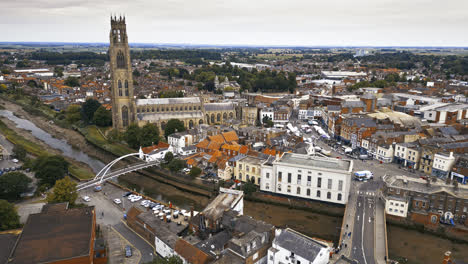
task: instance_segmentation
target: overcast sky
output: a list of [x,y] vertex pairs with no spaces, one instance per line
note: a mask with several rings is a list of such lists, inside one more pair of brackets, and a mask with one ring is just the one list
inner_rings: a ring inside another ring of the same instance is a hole
[[81,42],[109,42],[110,14],[125,14],[129,39],[131,43],[146,43],[264,45],[294,45],[317,46],[323,45],[340,46],[354,45],[373,46],[468,46],[468,0],[282,0],[87,0],[0,0],[0,41]]

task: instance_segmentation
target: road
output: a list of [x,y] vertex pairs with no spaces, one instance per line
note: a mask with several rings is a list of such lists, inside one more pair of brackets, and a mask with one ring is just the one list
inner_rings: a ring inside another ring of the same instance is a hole
[[[139,205],[139,203],[130,203],[127,199],[122,197],[125,191],[117,188],[109,184],[105,184],[102,191],[98,192],[95,192],[91,189],[86,189],[79,191],[80,199],[84,196],[89,196],[91,200],[85,204],[96,206],[96,220],[99,225],[103,227],[106,226],[110,226],[134,248],[136,248],[141,254],[141,258],[138,263],[143,263],[151,261],[155,255],[153,247],[145,240],[139,236],[123,223],[123,217],[126,210],[133,206],[144,208]],[[123,203],[118,205],[112,201],[118,197]],[[135,256],[131,258],[137,258]]]
[[352,230],[352,245],[351,258],[357,260],[359,263],[368,264],[374,263],[374,239],[375,237],[374,232],[375,204],[375,199],[372,192],[369,192],[361,194],[357,197],[357,205],[356,209],[354,226]]

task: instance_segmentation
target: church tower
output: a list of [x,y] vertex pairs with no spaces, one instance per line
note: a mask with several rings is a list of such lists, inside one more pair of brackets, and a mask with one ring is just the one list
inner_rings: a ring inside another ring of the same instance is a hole
[[126,129],[131,123],[135,122],[135,107],[134,92],[130,54],[126,29],[125,17],[111,17],[110,45],[109,48],[111,79],[112,111],[113,127],[119,130]]

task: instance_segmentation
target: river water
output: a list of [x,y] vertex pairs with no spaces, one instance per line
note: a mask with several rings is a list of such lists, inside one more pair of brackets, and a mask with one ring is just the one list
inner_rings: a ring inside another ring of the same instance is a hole
[[89,156],[85,153],[79,150],[73,148],[66,140],[62,139],[58,139],[53,137],[48,133],[40,128],[30,121],[16,116],[9,110],[0,110],[0,115],[7,118],[15,123],[16,127],[30,131],[33,136],[42,141],[51,147],[55,149],[60,150],[63,154],[65,156],[86,164],[96,173],[97,173],[106,165],[98,160]]

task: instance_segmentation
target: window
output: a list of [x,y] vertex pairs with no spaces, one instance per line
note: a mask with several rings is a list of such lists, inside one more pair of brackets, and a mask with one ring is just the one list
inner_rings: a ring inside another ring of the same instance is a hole
[[327,199],[331,199],[331,192],[327,192]]
[[246,170],[248,173],[249,170],[249,166],[247,164],[246,166]]
[[289,184],[287,187],[287,192],[290,193],[291,191],[291,187]]
[[297,194],[300,195],[301,194],[301,190],[300,187],[297,187]]
[[311,192],[310,189],[307,189],[307,193],[306,191],[308,197],[309,195],[310,197]]
[[281,185],[279,183],[277,187],[279,192],[281,192]]
[[321,197],[321,193],[319,189],[316,194],[316,195],[319,199]]
[[269,175],[271,174],[267,173],[266,174],[266,178],[269,179]]
[[341,191],[342,191],[343,187],[343,180],[339,180],[338,190]]
[[[403,203],[399,206],[404,207],[404,204]],[[423,203],[424,208],[425,207],[425,203]]]
[[255,167],[252,167],[252,172],[255,173]]
[[311,176],[307,176],[307,186],[311,186]]
[[317,187],[320,188],[321,188],[321,180],[323,180],[319,177],[317,180]]
[[239,164],[239,169],[242,169],[242,164]]
[[281,182],[282,180],[282,172],[278,172],[278,182]]
[[342,195],[340,192],[337,197],[337,200],[340,201],[342,200]]
[[389,208],[389,212],[392,212],[394,210],[391,208]]
[[288,173],[288,183],[291,183],[292,178],[292,174],[290,173]]
[[318,173],[319,176],[323,175],[321,174],[323,173]]
[[269,183],[266,183],[265,188],[266,189],[268,190],[269,188]]
[[393,205],[393,202],[390,202],[390,205]]
[[332,179],[328,179],[327,189],[328,187],[328,189],[332,189]]
[[301,183],[301,174],[298,174],[297,179],[297,184],[300,185]]

